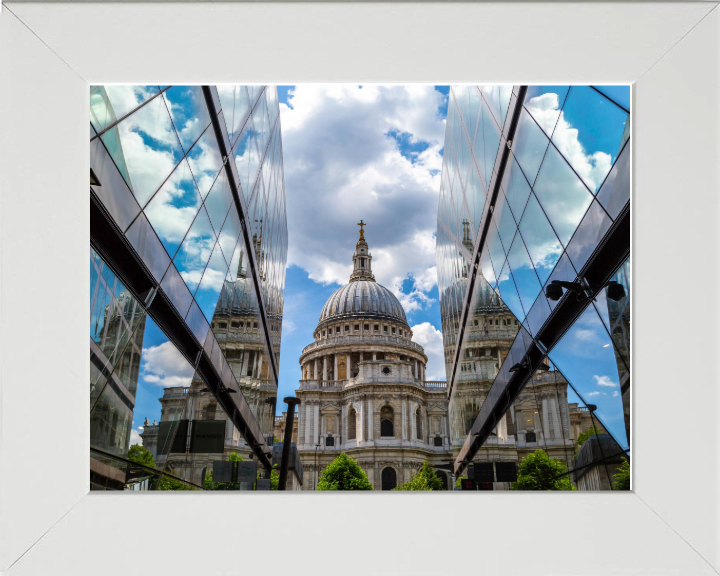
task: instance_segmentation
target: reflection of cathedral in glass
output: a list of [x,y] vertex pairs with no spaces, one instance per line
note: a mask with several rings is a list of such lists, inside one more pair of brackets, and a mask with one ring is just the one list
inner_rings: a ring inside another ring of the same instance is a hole
[[[450,90],[439,201],[436,252],[442,328],[456,471],[467,474],[469,462],[481,460],[513,461],[538,448],[564,464],[574,485],[581,489],[610,489],[612,473],[629,453],[629,227],[630,103],[628,87],[578,86],[485,86],[453,86]],[[593,427],[595,434],[580,447],[576,439]],[[611,291],[608,280],[618,283]]]

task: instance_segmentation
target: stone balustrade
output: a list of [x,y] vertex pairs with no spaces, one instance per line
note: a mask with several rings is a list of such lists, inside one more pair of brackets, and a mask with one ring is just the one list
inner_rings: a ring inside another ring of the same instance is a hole
[[423,354],[425,353],[423,347],[416,343],[402,338],[378,335],[368,336],[369,335],[357,336],[350,335],[348,336],[343,336],[327,338],[319,340],[305,347],[302,352],[303,355],[313,351],[322,349],[326,347],[334,347],[346,345],[368,344],[373,345],[393,345],[412,349]]
[[[377,383],[375,382],[366,382],[364,379],[358,378],[353,379],[333,380],[319,380],[309,379],[300,381],[300,388],[305,390],[310,389],[340,389],[358,384],[369,383]],[[447,388],[447,382],[443,381],[423,381],[417,380],[411,383],[431,391],[445,391]]]

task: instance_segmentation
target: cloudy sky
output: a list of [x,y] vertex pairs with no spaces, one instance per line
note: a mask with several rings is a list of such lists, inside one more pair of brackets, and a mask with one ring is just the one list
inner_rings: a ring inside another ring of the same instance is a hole
[[358,238],[358,222],[363,218],[377,282],[393,291],[404,306],[416,342],[424,346],[429,357],[428,379],[444,379],[435,260],[435,236],[448,88],[425,85],[396,86],[360,85],[300,85],[279,87],[289,239],[279,398],[293,393],[301,376],[298,361],[302,348],[312,342],[312,334],[326,299],[349,279],[352,268],[352,254]]

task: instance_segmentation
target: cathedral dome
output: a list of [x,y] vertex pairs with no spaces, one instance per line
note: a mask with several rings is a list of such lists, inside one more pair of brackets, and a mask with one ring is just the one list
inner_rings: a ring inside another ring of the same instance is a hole
[[375,318],[400,322],[407,325],[407,321],[403,307],[393,293],[388,289],[376,283],[371,266],[372,256],[369,251],[364,235],[363,227],[365,223],[361,221],[360,237],[353,255],[353,270],[349,283],[340,288],[327,300],[320,314],[319,325],[325,323],[346,318]]
[[402,305],[390,290],[370,280],[356,280],[338,289],[326,302],[320,315],[319,323],[350,317],[370,317],[394,320],[407,324],[407,320]]

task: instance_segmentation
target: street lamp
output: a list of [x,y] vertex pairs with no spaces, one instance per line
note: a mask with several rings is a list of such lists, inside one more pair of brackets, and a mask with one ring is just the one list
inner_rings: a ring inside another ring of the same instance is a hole
[[322,445],[319,443],[315,445],[315,473],[314,490],[316,490],[317,486],[318,475],[317,460],[317,452],[318,448]]

